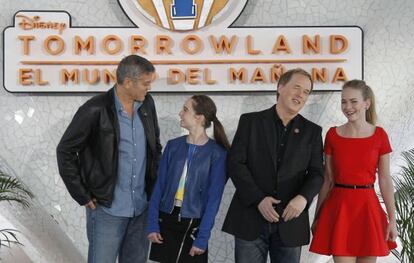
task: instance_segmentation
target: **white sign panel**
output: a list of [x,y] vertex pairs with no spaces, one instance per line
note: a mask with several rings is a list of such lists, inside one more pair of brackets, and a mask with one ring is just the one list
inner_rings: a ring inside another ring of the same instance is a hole
[[116,66],[120,59],[130,54],[137,54],[150,60],[156,67],[157,77],[153,85],[153,92],[233,91],[274,91],[279,75],[290,68],[302,67],[311,74],[315,82],[315,90],[339,90],[344,81],[363,77],[362,30],[358,27],[228,27],[242,10],[247,0],[243,1],[220,1],[206,0],[200,6],[200,1],[134,1],[120,0],[123,9],[139,28],[111,28],[71,27],[70,16],[67,12],[25,11],[16,13],[13,26],[4,29],[4,88],[11,92],[86,92],[107,91],[114,83]]

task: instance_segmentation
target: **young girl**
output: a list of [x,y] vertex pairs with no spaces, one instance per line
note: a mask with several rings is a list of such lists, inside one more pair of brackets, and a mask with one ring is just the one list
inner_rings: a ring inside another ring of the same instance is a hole
[[[321,254],[333,255],[335,263],[350,262],[375,262],[377,257],[389,255],[390,249],[397,247],[395,241],[397,235],[394,200],[394,189],[390,173],[390,159],[389,154],[392,150],[386,133],[381,127],[375,126],[376,116],[374,95],[370,87],[360,80],[353,80],[343,84],[341,108],[348,122],[338,127],[333,127],[327,132],[325,143],[325,182],[319,194],[314,224],[314,236],[311,244],[310,251]],[[388,216],[384,213],[374,189],[377,170],[381,194],[384,201]]]
[[[156,184],[149,205],[147,237],[152,243],[150,255],[151,260],[165,263],[172,262],[203,262],[207,263],[208,259],[207,247],[210,234],[220,203],[226,181],[226,161],[227,151],[230,146],[222,126],[216,115],[216,107],[214,103],[207,95],[195,95],[186,101],[179,115],[181,120],[179,125],[189,131],[188,135],[168,141],[161,160]],[[206,130],[213,123],[215,140],[210,139],[206,134]]]

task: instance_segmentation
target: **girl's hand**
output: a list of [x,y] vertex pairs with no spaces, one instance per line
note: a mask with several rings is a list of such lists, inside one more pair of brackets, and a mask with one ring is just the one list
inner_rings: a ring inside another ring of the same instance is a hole
[[206,251],[201,249],[200,249],[194,246],[193,245],[189,253],[190,256],[194,256],[203,254]]
[[163,243],[162,241],[163,239],[161,235],[159,234],[161,233],[152,232],[154,233],[150,233],[147,237],[150,242],[155,243],[161,244]]

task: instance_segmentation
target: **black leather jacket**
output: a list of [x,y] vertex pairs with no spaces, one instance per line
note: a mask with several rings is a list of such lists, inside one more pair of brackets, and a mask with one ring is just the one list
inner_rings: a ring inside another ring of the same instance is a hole
[[[80,205],[84,205],[94,198],[102,205],[110,207],[113,199],[113,195],[118,173],[118,158],[119,128],[114,99],[114,87],[106,93],[93,97],[78,109],[57,147],[57,157],[59,172],[70,194]],[[150,198],[152,189],[156,180],[157,170],[162,148],[159,139],[159,130],[154,101],[148,93],[139,110],[139,114],[143,124],[147,143],[147,158],[145,178],[147,197]]]

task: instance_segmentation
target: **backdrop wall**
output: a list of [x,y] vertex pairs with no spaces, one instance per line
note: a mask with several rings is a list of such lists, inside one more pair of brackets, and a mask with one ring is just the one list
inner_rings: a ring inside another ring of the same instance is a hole
[[[34,211],[27,216],[18,216],[19,207],[4,205],[1,213],[7,222],[20,229],[27,238],[23,252],[35,262],[79,262],[80,257],[86,257],[87,248],[84,208],[78,206],[69,196],[57,171],[55,149],[60,138],[78,107],[93,95],[91,94],[12,94],[0,87],[0,165],[21,179],[36,195]],[[384,0],[351,0],[347,1],[333,0],[310,0],[306,1],[292,0],[250,0],[235,25],[240,26],[293,26],[358,25],[364,30],[364,78],[376,93],[380,125],[388,132],[394,151],[392,155],[392,174],[397,175],[401,151],[414,148],[414,110],[412,106],[414,77],[410,72],[414,65],[414,2],[409,0],[388,1]],[[72,26],[132,26],[116,0],[58,0],[54,1],[0,0],[0,28],[11,26],[14,12],[21,10],[66,10],[72,15]],[[265,109],[275,103],[275,93],[252,93],[210,94],[218,106],[218,115],[231,139],[234,135],[239,116],[245,112]],[[302,114],[323,127],[325,134],[330,126],[338,125],[346,121],[340,110],[340,92],[319,92],[312,94]],[[160,123],[162,143],[183,133],[178,122],[178,113],[184,101],[190,94],[158,94],[154,94]],[[210,244],[210,257],[213,262],[233,262],[233,238],[219,231],[235,187],[228,183]],[[327,262],[326,258],[309,255],[305,246],[303,262]],[[3,83],[3,70],[0,69],[0,83]],[[384,262],[395,262],[390,256]],[[36,237],[37,242],[33,242],[31,236]]]

